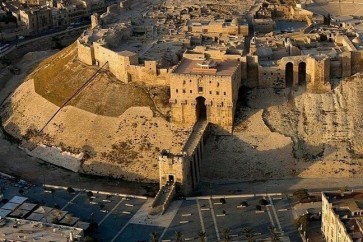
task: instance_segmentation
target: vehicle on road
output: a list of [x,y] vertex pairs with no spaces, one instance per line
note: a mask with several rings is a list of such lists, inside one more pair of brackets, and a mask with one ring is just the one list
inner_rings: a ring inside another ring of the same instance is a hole
[[0,53],[2,53],[6,51],[10,46],[9,44],[4,44],[6,45],[0,46]]

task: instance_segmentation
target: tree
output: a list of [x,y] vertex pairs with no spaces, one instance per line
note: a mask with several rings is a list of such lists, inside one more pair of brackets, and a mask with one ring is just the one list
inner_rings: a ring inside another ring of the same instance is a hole
[[59,219],[57,217],[53,217],[52,220],[53,225],[54,224],[58,224],[59,223]]
[[70,214],[66,214],[65,217],[65,221],[67,225],[72,225],[72,220],[73,222],[72,215]]
[[248,242],[255,242],[256,240],[255,232],[253,228],[243,228],[242,230],[242,234],[245,238],[247,241]]
[[98,242],[96,241],[98,240],[93,237],[89,235],[85,236],[85,237],[83,241],[86,242]]
[[75,191],[72,187],[68,187],[67,190],[67,192],[71,194],[75,192]]
[[247,207],[248,205],[247,201],[243,201],[242,203],[241,201],[241,205],[244,207]]
[[88,198],[91,198],[93,195],[92,191],[89,191],[86,193]]
[[259,204],[262,206],[265,206],[269,204],[267,200],[262,198],[262,199],[259,200]]
[[330,13],[328,13],[327,18],[327,24],[325,24],[329,26],[331,22],[331,17]]
[[150,237],[150,242],[158,242],[158,234],[156,232],[152,232],[150,235],[151,239]]
[[306,214],[304,215],[298,217],[300,218],[297,218],[294,222],[294,223],[296,227],[297,228],[299,229],[300,228],[303,230],[301,231],[306,231],[308,220],[308,215]]
[[350,190],[348,188],[347,186],[344,186],[340,188],[341,195],[343,198],[345,194],[344,193]]
[[294,202],[300,202],[305,199],[309,197],[308,190],[306,189],[299,189],[293,192],[293,198]]
[[55,189],[51,188],[50,191],[52,195],[52,199],[54,200]]
[[324,14],[323,18],[324,16],[324,25],[325,25],[329,26],[331,22],[331,15],[329,13],[325,16]]
[[25,195],[23,194],[25,193],[23,189],[19,189],[18,193],[21,195]]
[[281,240],[277,232],[275,227],[270,225],[269,227],[271,242],[281,242]]
[[230,229],[226,228],[222,230],[222,234],[223,240],[225,242],[229,242],[231,239],[230,233]]
[[198,234],[199,241],[201,242],[205,242],[206,240],[206,232],[202,231],[201,230]]
[[96,222],[91,222],[87,230],[87,232],[92,233],[98,228],[98,223]]
[[176,241],[177,242],[182,242],[183,241],[182,237],[182,233],[179,231],[175,231]]

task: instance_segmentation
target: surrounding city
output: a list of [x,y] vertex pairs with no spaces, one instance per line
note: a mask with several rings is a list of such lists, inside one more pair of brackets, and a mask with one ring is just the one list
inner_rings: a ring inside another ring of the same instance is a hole
[[363,241],[363,74],[363,0],[54,0],[0,0],[0,241],[83,241],[130,242],[205,241],[356,242]]

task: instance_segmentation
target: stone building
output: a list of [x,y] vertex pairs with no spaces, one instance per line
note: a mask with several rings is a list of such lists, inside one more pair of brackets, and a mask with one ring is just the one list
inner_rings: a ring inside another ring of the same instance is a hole
[[66,26],[70,24],[69,15],[67,10],[66,9],[62,9],[52,8],[52,17],[53,27],[57,27]]
[[346,242],[361,241],[363,237],[363,205],[363,194],[360,192],[344,192],[340,193],[336,192],[322,192],[322,222],[321,229],[326,240],[326,241],[333,242],[343,241]]
[[220,60],[209,58],[192,58],[183,58],[172,72],[170,80],[170,100],[172,112],[172,121],[178,123],[194,124],[199,120],[204,119],[212,123],[222,126],[230,132],[232,129],[238,95],[238,91],[241,85],[241,62],[237,60]]
[[30,32],[36,32],[48,29],[52,26],[53,22],[51,9],[47,7],[38,7],[40,8],[23,9],[19,11],[19,13],[20,23]]
[[209,36],[217,36],[226,34],[233,35],[238,35],[247,36],[249,35],[249,31],[247,22],[236,18],[231,21],[219,20],[221,21],[187,21],[183,31],[185,31],[193,33],[198,33],[205,34]]
[[158,159],[160,183],[160,187],[166,186],[169,183],[175,183],[179,194],[187,195],[192,193],[195,188],[197,188],[200,180],[204,146],[209,132],[209,123],[205,121],[203,122],[198,122],[194,127],[193,131],[186,142],[180,153],[174,154],[167,150],[163,150]]
[[31,6],[42,6],[46,5],[46,0],[21,0],[18,2],[22,2],[20,3],[25,4]]

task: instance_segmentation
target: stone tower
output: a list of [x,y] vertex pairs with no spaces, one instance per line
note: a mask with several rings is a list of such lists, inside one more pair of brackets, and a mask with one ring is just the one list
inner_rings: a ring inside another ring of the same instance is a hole
[[91,15],[91,29],[93,29],[100,25],[100,18],[99,14],[95,13]]

